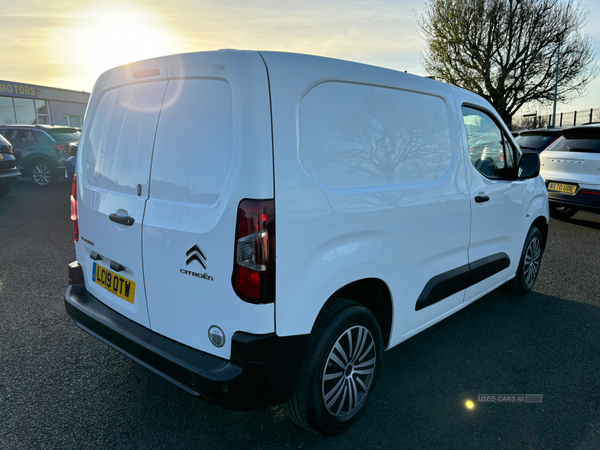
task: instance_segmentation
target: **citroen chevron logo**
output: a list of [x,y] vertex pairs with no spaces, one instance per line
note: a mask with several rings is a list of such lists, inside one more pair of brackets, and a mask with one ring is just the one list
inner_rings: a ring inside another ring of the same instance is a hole
[[194,260],[199,262],[206,271],[207,267],[206,262],[207,258],[201,248],[195,243],[186,253],[187,258],[188,257],[186,261],[186,265],[188,265]]

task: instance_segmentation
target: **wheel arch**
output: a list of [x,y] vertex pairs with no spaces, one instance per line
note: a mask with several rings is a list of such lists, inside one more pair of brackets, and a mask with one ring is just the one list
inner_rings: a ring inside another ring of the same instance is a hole
[[49,157],[42,154],[35,154],[30,156],[22,162],[24,162],[23,166],[25,169],[25,173],[27,177],[31,177],[31,172],[35,163],[40,162],[44,162],[48,164],[50,168],[56,168],[57,166],[55,162]]
[[340,298],[353,301],[364,306],[373,312],[377,319],[380,325],[383,339],[383,347],[386,348],[389,343],[392,329],[393,311],[392,297],[388,285],[382,280],[378,278],[367,278],[354,281],[340,288],[332,294],[322,307],[317,317],[326,311],[331,303],[340,299]]
[[541,216],[534,220],[530,228],[534,226],[538,228],[540,231],[542,235],[543,239],[544,248],[546,247],[548,232],[548,223],[545,217]]

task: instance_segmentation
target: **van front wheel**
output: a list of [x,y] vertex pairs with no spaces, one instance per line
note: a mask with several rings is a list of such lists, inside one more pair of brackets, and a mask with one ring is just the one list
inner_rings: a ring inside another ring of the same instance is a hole
[[521,295],[529,292],[532,288],[537,278],[544,249],[544,243],[542,235],[538,227],[532,226],[526,238],[518,268],[514,278],[507,283],[508,288],[510,292],[516,295]]
[[332,435],[346,430],[356,422],[365,409],[369,397],[375,388],[382,360],[382,336],[379,324],[373,313],[362,305],[344,299],[337,299],[327,307],[318,320],[308,345],[301,374],[292,397],[284,407],[287,416],[299,426],[317,434]]

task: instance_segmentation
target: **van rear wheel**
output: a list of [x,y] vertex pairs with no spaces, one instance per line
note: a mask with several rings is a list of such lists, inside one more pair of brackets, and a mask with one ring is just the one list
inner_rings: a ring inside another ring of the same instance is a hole
[[382,333],[377,319],[370,310],[357,303],[337,298],[326,309],[318,320],[306,350],[305,359],[300,376],[292,397],[284,406],[285,414],[299,426],[317,434],[330,435],[345,431],[357,421],[364,411],[369,397],[376,386],[382,359]]

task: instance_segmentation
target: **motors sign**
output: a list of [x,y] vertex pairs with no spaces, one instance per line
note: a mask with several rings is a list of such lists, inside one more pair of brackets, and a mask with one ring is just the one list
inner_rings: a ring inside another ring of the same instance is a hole
[[7,95],[15,97],[37,98],[37,91],[35,86],[31,85],[0,80],[0,95]]

